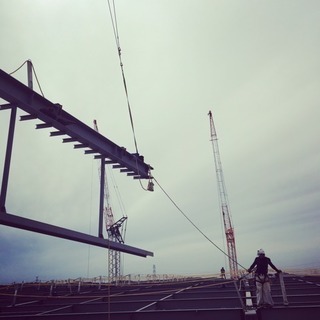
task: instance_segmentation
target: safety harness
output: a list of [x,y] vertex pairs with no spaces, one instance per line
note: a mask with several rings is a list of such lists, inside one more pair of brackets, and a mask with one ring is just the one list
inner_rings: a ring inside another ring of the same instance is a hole
[[264,274],[255,274],[255,281],[260,283],[263,284],[267,282],[269,282],[269,278],[268,275]]

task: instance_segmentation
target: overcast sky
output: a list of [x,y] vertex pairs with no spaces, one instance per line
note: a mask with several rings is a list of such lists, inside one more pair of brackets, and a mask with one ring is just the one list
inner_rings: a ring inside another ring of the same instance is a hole
[[[122,56],[139,151],[154,169],[153,176],[187,216],[215,243],[223,248],[224,240],[207,111],[212,110],[219,140],[219,146],[235,232],[238,262],[248,268],[261,246],[279,269],[319,267],[320,151],[319,145],[320,93],[320,2],[316,0],[233,0],[115,0]],[[130,152],[135,151],[133,138],[108,6],[106,0],[0,0],[0,68],[10,74],[27,59],[32,60],[45,97],[90,126],[96,118],[101,133]],[[10,213],[96,235],[99,203],[98,162],[81,150],[74,150],[72,144],[62,144],[61,137],[49,138],[50,129],[35,130],[36,121],[22,122],[17,121],[6,209]],[[128,219],[125,241],[129,245],[154,252],[154,257],[142,258],[124,254],[124,274],[152,274],[154,264],[158,274],[210,274],[219,272],[222,266],[228,267],[226,258],[188,222],[156,184],[154,193],[144,191],[138,182],[114,170],[109,175],[112,205],[116,220],[123,215],[114,191],[113,177],[120,192]],[[107,275],[107,252],[103,249],[7,227],[0,225],[0,282],[41,280]],[[10,112],[0,111],[0,169],[2,173]],[[12,75],[26,84],[26,66]]]

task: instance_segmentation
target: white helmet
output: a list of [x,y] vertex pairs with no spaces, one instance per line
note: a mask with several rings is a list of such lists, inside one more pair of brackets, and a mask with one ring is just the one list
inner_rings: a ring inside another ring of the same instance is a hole
[[257,252],[258,255],[265,255],[265,251],[263,249],[259,249]]

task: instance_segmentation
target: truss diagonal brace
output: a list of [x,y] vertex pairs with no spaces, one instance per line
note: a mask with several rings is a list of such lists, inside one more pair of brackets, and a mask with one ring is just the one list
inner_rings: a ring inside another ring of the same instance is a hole
[[144,162],[143,156],[127,152],[125,148],[119,146],[97,132],[92,128],[86,125],[70,114],[63,110],[61,104],[56,104],[51,102],[0,69],[0,97],[10,103],[15,105],[26,112],[69,136],[90,149],[104,158],[109,159],[119,164],[122,168],[126,168],[135,173],[138,178],[145,179],[149,179],[149,171],[154,168]]
[[30,231],[52,236],[65,239],[88,244],[100,247],[118,251],[143,257],[153,256],[153,253],[148,251],[108,240],[83,233],[52,225],[18,216],[10,214],[4,212],[0,212],[0,224],[12,227]]

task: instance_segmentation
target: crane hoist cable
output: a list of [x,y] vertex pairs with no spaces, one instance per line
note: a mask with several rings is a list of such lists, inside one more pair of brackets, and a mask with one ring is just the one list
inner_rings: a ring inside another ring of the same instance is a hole
[[[114,36],[117,48],[118,55],[120,64],[122,78],[126,97],[128,110],[134,142],[135,148],[136,153],[139,154],[137,141],[135,131],[133,117],[131,107],[126,79],[122,59],[120,42],[116,10],[115,2],[116,1],[112,0],[112,5],[110,0],[108,0],[108,5]],[[153,191],[153,185],[151,173],[151,170],[149,170],[149,178],[148,187],[144,188],[141,182],[141,179],[139,179],[140,184],[143,190],[148,191]]]
[[134,142],[136,151],[138,154],[138,148],[137,143],[134,126],[133,117],[132,113],[131,108],[128,91],[124,70],[123,61],[122,63],[121,49],[119,35],[117,20],[116,10],[114,0],[112,0],[112,5],[110,4],[110,0],[108,0],[108,5],[114,34],[115,40],[117,47],[121,71],[123,83],[126,96],[128,110],[131,124],[131,128],[133,133]]

